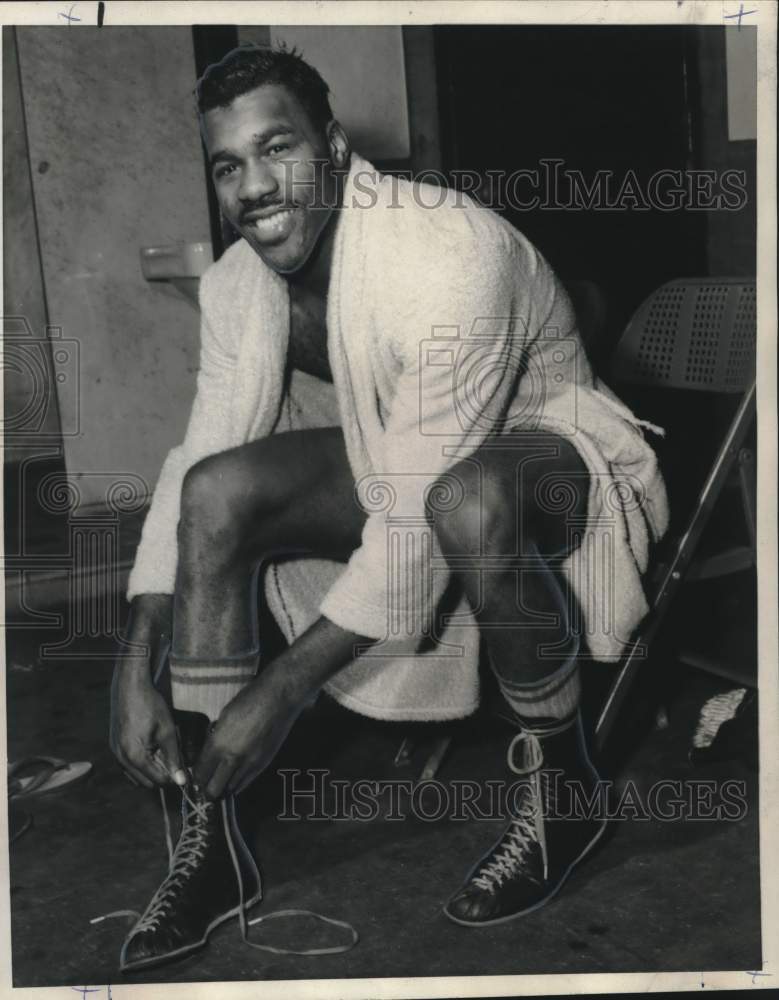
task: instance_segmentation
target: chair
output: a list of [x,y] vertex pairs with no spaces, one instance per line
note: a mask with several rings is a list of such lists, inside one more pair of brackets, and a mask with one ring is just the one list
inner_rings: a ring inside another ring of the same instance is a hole
[[[623,658],[596,720],[595,739],[599,750],[605,744],[647,651],[683,582],[702,581],[753,567],[756,561],[756,505],[753,450],[744,445],[755,415],[756,284],[736,278],[698,278],[669,281],[650,295],[633,315],[614,352],[611,373],[621,395],[624,387],[662,392],[662,407],[668,408],[668,392],[676,393],[675,406],[689,407],[689,393],[728,396],[736,411],[728,414],[727,428],[713,456],[703,456],[709,465],[701,489],[689,497],[678,489],[670,533],[658,549],[648,581],[649,613]],[[704,557],[698,552],[701,535],[731,478],[739,491],[748,541]],[[744,679],[698,653],[683,649],[677,656],[683,661],[742,683]],[[436,742],[420,776],[420,781],[434,776],[451,742],[446,736]],[[682,449],[673,450],[674,434],[670,434],[670,454],[685,467],[681,478],[689,490],[688,459]],[[408,764],[415,748],[412,740],[402,742],[395,761],[397,765]],[[647,414],[642,409],[641,416],[652,416],[662,425],[663,415]],[[664,470],[673,463],[666,455]]]
[[[690,393],[725,394],[737,403],[701,487],[684,518],[674,523],[672,498],[672,523],[669,535],[659,550],[648,583],[650,611],[622,660],[596,722],[596,743],[601,749],[614,724],[646,653],[683,581],[701,581],[756,566],[756,504],[753,450],[744,445],[755,418],[756,284],[737,278],[695,278],[672,280],[654,291],[635,312],[616,348],[611,371],[621,393],[623,386],[675,392],[677,404],[689,407]],[[734,481],[740,497],[748,542],[696,559],[702,534],[729,481]],[[678,659],[742,683],[743,679],[707,656],[682,650]],[[676,451],[677,465],[689,457]]]

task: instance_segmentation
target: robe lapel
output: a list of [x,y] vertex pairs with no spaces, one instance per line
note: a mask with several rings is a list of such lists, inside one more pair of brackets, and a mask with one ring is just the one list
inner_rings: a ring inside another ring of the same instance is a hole
[[232,403],[233,432],[238,445],[268,435],[277,421],[282,399],[289,335],[289,297],[286,282],[262,263],[252,252],[242,273],[242,283],[245,293],[235,308],[235,321],[242,331],[239,347]]
[[[372,277],[365,272],[369,257],[366,236],[370,231],[369,209],[362,207],[366,185],[377,172],[368,162],[354,154],[344,193],[344,202],[334,244],[333,261],[328,296],[328,353],[336,391],[348,458],[355,478],[378,471],[381,466],[382,427],[378,407],[371,355],[370,316],[366,304],[366,283]],[[358,171],[361,175],[360,192],[355,191],[354,179]],[[381,212],[383,206],[377,204],[372,210]]]

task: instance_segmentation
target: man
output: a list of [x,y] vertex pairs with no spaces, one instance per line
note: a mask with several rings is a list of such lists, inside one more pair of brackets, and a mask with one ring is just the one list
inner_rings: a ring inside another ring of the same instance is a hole
[[[112,746],[121,764],[141,785],[179,784],[184,794],[184,826],[167,877],[124,944],[122,968],[142,968],[204,945],[212,928],[260,898],[259,876],[234,821],[233,798],[269,765],[303,707],[324,687],[348,707],[378,718],[452,718],[469,713],[478,700],[477,651],[481,632],[516,734],[509,748],[507,778],[528,777],[505,832],[445,906],[447,917],[472,927],[520,917],[549,899],[604,832],[602,818],[547,821],[572,810],[574,785],[588,795],[598,782],[578,724],[578,658],[616,659],[646,608],[640,581],[651,545],[666,528],[665,496],[654,458],[633,415],[591,374],[568,297],[540,254],[504,220],[456,193],[383,177],[356,155],[331,111],[326,83],[294,53],[249,47],[236,50],[208,70],[197,86],[200,121],[222,214],[243,237],[201,279],[202,345],[198,389],[184,443],[170,453],[161,473],[129,585],[131,641],[150,652],[117,663],[112,698]],[[290,645],[257,674],[256,590],[261,565],[268,599]],[[168,637],[171,706],[153,682]]]

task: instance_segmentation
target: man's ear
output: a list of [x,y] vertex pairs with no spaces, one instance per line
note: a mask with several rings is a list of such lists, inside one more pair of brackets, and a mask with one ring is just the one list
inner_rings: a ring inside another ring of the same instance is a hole
[[349,140],[341,125],[337,120],[332,120],[327,127],[327,135],[328,147],[331,163],[337,168],[342,168],[348,163],[350,152],[350,145]]

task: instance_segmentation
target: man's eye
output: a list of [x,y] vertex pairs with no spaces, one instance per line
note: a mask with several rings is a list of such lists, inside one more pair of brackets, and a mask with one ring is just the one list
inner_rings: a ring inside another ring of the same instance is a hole
[[290,149],[289,144],[279,143],[269,147],[268,152],[272,155],[277,155]]
[[214,175],[216,180],[220,179],[226,176],[230,173],[235,169],[235,164],[224,164],[215,169]]

